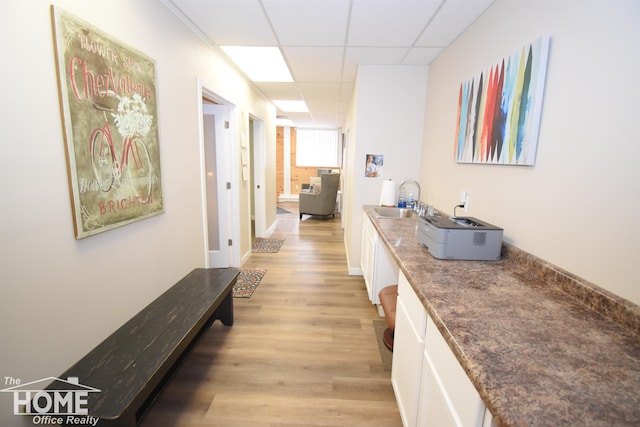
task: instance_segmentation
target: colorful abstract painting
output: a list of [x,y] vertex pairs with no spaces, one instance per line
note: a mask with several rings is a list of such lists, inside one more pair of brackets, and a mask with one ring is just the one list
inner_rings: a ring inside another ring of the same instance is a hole
[[549,46],[550,37],[541,37],[473,78],[462,83],[459,90],[458,113],[454,156],[458,163],[481,163],[515,165],[534,165],[535,161]]

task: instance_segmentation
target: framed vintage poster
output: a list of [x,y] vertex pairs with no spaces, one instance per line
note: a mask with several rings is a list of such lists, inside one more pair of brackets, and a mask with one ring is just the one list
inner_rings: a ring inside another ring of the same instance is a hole
[[76,239],[80,239],[159,214],[163,212],[158,130],[155,61],[144,54],[126,45],[64,10],[52,6],[57,67],[75,234]]

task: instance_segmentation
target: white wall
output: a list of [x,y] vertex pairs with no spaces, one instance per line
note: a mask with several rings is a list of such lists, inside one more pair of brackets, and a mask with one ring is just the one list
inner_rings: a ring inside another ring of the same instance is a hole
[[[362,205],[379,204],[383,180],[391,178],[399,185],[403,180],[410,179],[419,180],[420,157],[424,117],[427,70],[426,66],[359,66],[352,104],[346,126],[349,131],[349,162],[350,172],[347,195],[345,199],[347,218],[345,229],[346,236],[345,240],[350,272],[354,275],[360,268],[360,258]],[[384,154],[382,178],[364,178],[366,154]]]
[[[506,241],[636,303],[640,303],[640,287],[637,277],[637,265],[640,252],[640,223],[636,217],[640,212],[640,147],[637,122],[640,115],[640,85],[637,80],[640,75],[640,2],[633,0],[583,1],[558,0],[529,2],[509,0],[499,0],[430,66],[429,75],[421,181],[427,193],[422,199],[451,214],[462,189],[470,194],[469,214],[503,227]],[[459,84],[526,44],[544,34],[552,36],[536,163],[534,167],[523,167],[455,164],[453,150]]]
[[[161,2],[141,0],[112,0],[107,3],[82,0],[60,0],[56,4],[156,60],[159,132],[165,214],[78,241],[74,239],[53,47],[49,0],[5,0],[0,2],[2,59],[0,202],[0,275],[2,307],[0,311],[0,377],[13,376],[27,381],[60,374],[94,346],[193,268],[204,266],[205,235],[203,228],[201,189],[197,82],[198,78],[221,97],[236,105],[239,117],[253,116],[264,121],[270,162],[275,165],[275,108],[249,86],[246,81],[198,38]],[[249,241],[248,183],[242,183],[240,193],[242,234]],[[273,165],[268,175],[267,199],[275,200],[275,169]],[[275,201],[269,220],[275,222]]]

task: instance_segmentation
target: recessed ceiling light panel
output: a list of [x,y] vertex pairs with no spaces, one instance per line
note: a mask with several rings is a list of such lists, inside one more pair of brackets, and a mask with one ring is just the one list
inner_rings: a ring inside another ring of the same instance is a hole
[[293,79],[279,48],[275,47],[228,46],[221,46],[221,48],[228,57],[254,82],[293,82]]

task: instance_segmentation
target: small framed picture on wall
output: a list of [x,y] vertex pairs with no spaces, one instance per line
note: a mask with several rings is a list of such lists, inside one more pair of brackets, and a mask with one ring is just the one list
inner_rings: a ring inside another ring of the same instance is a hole
[[365,178],[378,178],[382,177],[383,166],[384,160],[384,156],[379,154],[366,154],[365,171]]

